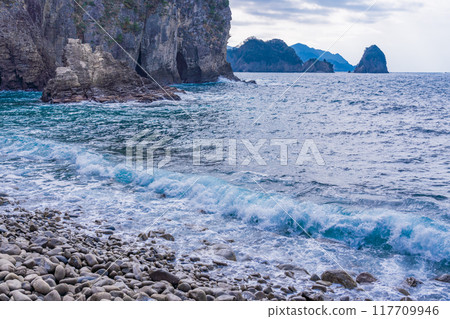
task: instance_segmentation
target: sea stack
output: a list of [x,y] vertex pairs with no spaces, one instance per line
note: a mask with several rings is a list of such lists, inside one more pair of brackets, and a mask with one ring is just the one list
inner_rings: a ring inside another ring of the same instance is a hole
[[387,68],[387,64],[385,55],[377,45],[373,45],[367,48],[366,48],[363,56],[356,68],[355,67],[354,73],[389,73]]
[[44,102],[61,103],[71,103],[87,100],[99,102],[122,102],[127,101],[152,102],[157,100],[168,99],[179,100],[179,97],[174,93],[175,89],[171,87],[160,87],[154,82],[149,79],[139,76],[134,69],[128,66],[125,62],[114,59],[111,53],[103,51],[99,46],[94,52],[89,43],[83,43],[78,39],[68,39],[68,43],[65,48],[64,53],[64,66],[56,68],[56,76],[49,81],[43,91],[42,99]]

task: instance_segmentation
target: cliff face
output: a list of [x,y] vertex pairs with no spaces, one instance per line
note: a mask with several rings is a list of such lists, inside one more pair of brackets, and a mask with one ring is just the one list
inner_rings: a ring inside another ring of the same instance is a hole
[[0,2],[0,89],[41,89],[52,75],[54,68],[54,61],[48,50],[42,36],[42,31],[35,20],[36,17],[30,15],[26,9],[24,1],[9,1],[5,0]]
[[56,76],[49,80],[43,91],[42,99],[44,102],[61,103],[77,102],[85,100],[91,100],[99,102],[119,102],[132,100],[140,102],[152,102],[157,100],[166,99],[179,100],[179,98],[175,93],[176,89],[171,87],[161,88],[151,80],[140,76],[124,62],[114,59],[111,53],[103,51],[99,46],[94,52],[89,44],[82,44],[80,39],[68,39],[68,43],[65,48],[63,57],[64,67],[58,67],[56,70]]
[[383,52],[376,45],[372,45],[366,49],[361,60],[353,72],[357,73],[388,73],[386,58]]
[[[124,61],[142,76],[147,75],[120,49],[120,45],[147,71],[161,83],[195,82],[216,81],[219,76],[233,78],[231,67],[226,61],[226,44],[229,37],[231,14],[227,0],[110,0],[76,1],[83,6],[83,10],[72,0],[2,0],[0,4],[0,89],[41,89],[55,73],[56,67],[63,65],[63,52],[69,38],[77,38],[90,45],[94,48],[99,47],[108,52],[116,59]],[[96,19],[114,39],[114,41],[92,21],[89,15]]]
[[298,57],[293,49],[287,46],[285,42],[276,39],[268,41],[263,41],[255,38],[247,39],[242,46],[234,49],[228,50],[228,60],[231,64],[234,71],[239,72],[300,72],[302,67],[302,60]]

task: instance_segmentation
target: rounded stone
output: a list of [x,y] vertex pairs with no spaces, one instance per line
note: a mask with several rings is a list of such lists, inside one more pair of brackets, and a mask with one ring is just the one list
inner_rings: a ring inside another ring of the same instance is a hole
[[23,294],[22,292],[18,291],[13,291],[11,294],[15,301],[32,301],[29,297]]
[[91,267],[92,267],[97,264],[98,264],[98,262],[96,256],[92,254],[87,254],[86,256],[85,254],[85,259],[87,264]]
[[177,285],[180,280],[178,277],[166,271],[162,270],[157,270],[150,273],[150,278],[154,281],[166,281],[172,284],[173,285]]
[[68,294],[69,290],[69,286],[66,284],[63,283],[58,285],[55,288],[55,290],[61,295],[59,296],[64,296]]
[[406,296],[409,296],[410,294],[406,289],[402,288],[397,288],[397,291]]
[[91,301],[112,300],[111,299],[111,295],[109,293],[105,292],[99,292],[94,294],[88,299]]
[[0,294],[0,301],[8,301],[11,299],[5,294]]
[[363,272],[357,276],[356,281],[359,283],[372,283],[377,281],[377,280],[374,276],[369,273],[365,272]]
[[191,286],[187,283],[181,283],[180,285],[179,283],[178,290],[185,292],[189,292],[191,290]]
[[340,270],[328,270],[323,273],[321,277],[322,280],[340,284],[346,288],[351,289],[352,289],[357,287],[357,283],[353,279],[346,271],[342,270],[338,269]]
[[21,281],[23,281],[23,277],[22,280],[21,280],[19,276],[18,276],[14,273],[9,273],[4,279],[4,281],[14,280],[15,279]]
[[72,266],[76,268],[76,269],[80,269],[82,268],[82,264],[81,259],[77,256],[71,256],[68,263]]
[[266,294],[264,292],[260,291],[256,292],[255,296],[256,300],[261,300],[265,298],[266,298]]
[[182,301],[182,299],[174,294],[169,293],[168,295],[167,293],[167,301]]
[[64,266],[58,265],[55,270],[55,275],[54,273],[55,278],[58,282],[65,278],[66,274]]
[[44,301],[61,301],[61,297],[57,290],[53,290],[44,297]]
[[22,288],[22,284],[19,280],[15,279],[14,279],[6,282],[7,286],[8,286],[10,291],[12,291],[17,290]]
[[41,294],[46,295],[51,291],[51,287],[45,281],[40,278],[37,278],[32,284],[33,289],[37,292]]
[[158,301],[168,301],[168,299],[167,295],[159,294],[154,294],[150,297]]
[[206,293],[201,289],[197,288],[188,292],[188,297],[198,301],[205,301],[207,300]]
[[0,294],[8,294],[10,293],[10,289],[8,285],[5,283],[1,283],[0,286]]

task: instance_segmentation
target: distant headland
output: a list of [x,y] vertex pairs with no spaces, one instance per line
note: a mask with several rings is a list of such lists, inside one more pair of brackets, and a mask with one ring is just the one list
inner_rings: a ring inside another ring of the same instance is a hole
[[334,54],[330,52],[313,48],[301,43],[295,44],[289,47],[283,40],[277,39],[266,41],[261,40],[254,37],[250,37],[241,45],[237,47],[227,47],[227,59],[230,63],[234,72],[297,72],[320,73],[346,72],[363,73],[388,73],[386,58],[383,52],[375,44],[368,48],[367,47],[361,60],[357,66],[352,65],[338,53]]
[[276,39],[265,41],[252,37],[245,41],[242,45],[236,48],[229,48],[227,51],[227,59],[230,63],[233,71],[238,72],[309,72],[334,73],[333,65],[325,60],[319,60],[312,58],[305,62],[299,57],[293,48],[288,46],[283,40]]

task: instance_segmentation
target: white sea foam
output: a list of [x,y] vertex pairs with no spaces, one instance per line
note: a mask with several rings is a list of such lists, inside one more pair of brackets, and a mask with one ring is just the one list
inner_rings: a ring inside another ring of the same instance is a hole
[[282,234],[307,234],[318,238],[322,237],[340,241],[356,249],[363,247],[371,247],[401,254],[418,255],[430,260],[447,263],[450,259],[450,239],[448,226],[424,216],[409,214],[383,209],[359,210],[349,210],[336,205],[320,205],[310,202],[300,202],[294,199],[276,194],[266,195],[258,191],[235,186],[217,178],[206,176],[187,175],[158,169],[154,175],[140,173],[126,166],[119,161],[113,162],[100,155],[82,148],[22,138],[13,140],[2,139],[3,146],[0,150],[2,156],[13,156],[38,161],[54,160],[73,167],[79,175],[88,178],[114,179],[118,183],[135,185],[135,187],[144,188],[149,192],[161,194],[174,198],[181,197],[189,201],[190,205],[197,209],[238,219],[261,228],[274,230]]

